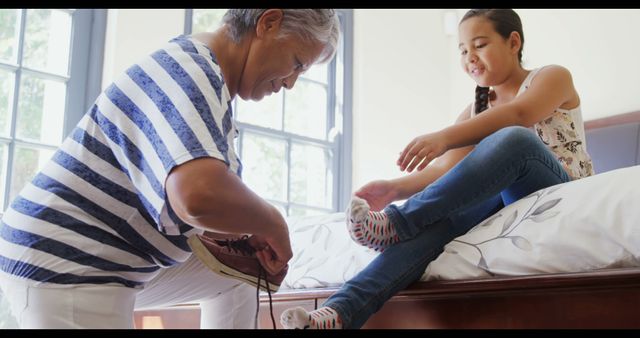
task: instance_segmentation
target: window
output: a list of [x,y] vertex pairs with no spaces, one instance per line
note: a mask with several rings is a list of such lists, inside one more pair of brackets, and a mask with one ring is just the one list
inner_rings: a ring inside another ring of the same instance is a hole
[[[286,216],[325,214],[345,209],[350,193],[350,131],[351,127],[350,90],[344,70],[350,60],[350,41],[351,10],[339,10],[343,34],[336,57],[329,63],[313,66],[297,80],[295,87],[266,97],[259,102],[247,101],[237,98],[233,102],[234,117],[240,132],[236,141],[239,155],[243,161],[243,180],[249,187],[276,207]],[[226,9],[188,9],[186,13],[185,34],[216,30],[219,26]]]
[[[78,9],[0,9],[0,215],[22,188],[51,156],[66,136],[75,126],[90,104],[99,94],[106,15],[106,10]],[[10,315],[6,303],[0,296],[0,328],[15,327],[16,323]]]

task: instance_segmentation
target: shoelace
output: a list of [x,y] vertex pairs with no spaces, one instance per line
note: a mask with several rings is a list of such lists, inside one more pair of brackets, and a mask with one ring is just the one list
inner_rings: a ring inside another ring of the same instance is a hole
[[261,280],[262,275],[264,274],[264,280],[266,284],[268,297],[269,297],[269,302],[270,316],[272,321],[273,329],[276,330],[276,324],[273,313],[272,298],[266,270],[262,266],[258,261],[258,268],[259,272],[258,277],[258,285],[256,295],[256,302],[257,306],[256,313],[256,324],[257,320],[259,311],[259,295],[260,287],[259,287]]
[[[235,252],[240,253],[246,255],[251,255],[255,253],[255,249],[249,244],[247,240],[249,237],[247,234],[238,239],[234,239],[216,240],[219,245],[227,247]],[[266,284],[267,292],[269,297],[269,301],[270,315],[273,325],[273,329],[276,329],[276,324],[273,313],[272,298],[266,270],[262,266],[258,261],[258,283],[256,295],[256,302],[257,306],[255,319],[257,324],[258,320],[259,308],[260,303],[259,298],[260,285],[263,277]]]
[[235,239],[215,240],[219,245],[228,247],[228,248],[237,253],[240,253],[244,255],[251,255],[255,253],[255,249],[249,244],[247,240],[250,237],[247,235],[243,235],[241,238]]

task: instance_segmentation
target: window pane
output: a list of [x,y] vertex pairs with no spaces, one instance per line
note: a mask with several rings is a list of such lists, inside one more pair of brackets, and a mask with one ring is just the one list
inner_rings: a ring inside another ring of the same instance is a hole
[[10,192],[10,197],[9,201],[11,201],[17,196],[20,191],[35,175],[53,155],[54,150],[30,148],[21,146],[16,146],[14,156],[12,170]]
[[[339,126],[343,126],[343,105],[344,97],[343,99],[344,87],[344,52],[343,39],[339,39],[343,42],[339,46],[335,58],[336,62],[335,81],[335,106],[333,107],[335,116],[335,126]],[[340,127],[340,131],[342,128]]]
[[8,137],[10,132],[11,120],[13,101],[15,81],[15,73],[6,71],[0,69],[0,136]]
[[19,26],[20,10],[18,9],[0,9],[0,60],[12,63],[17,63],[16,60],[18,46],[17,46]]
[[310,137],[321,139],[326,139],[327,92],[324,86],[299,79],[292,90],[286,93],[285,102],[285,130],[294,133]]
[[25,66],[59,74],[66,75],[68,71],[69,56],[71,29],[71,17],[69,13],[63,12],[58,10],[40,9],[29,9],[27,12],[24,48],[23,63]]
[[291,153],[291,201],[295,203],[321,207],[332,208],[332,194],[333,177],[331,168],[332,166],[332,156],[330,150],[316,146],[299,144],[293,143]]
[[17,137],[22,139],[46,143],[54,145],[58,145],[62,139],[65,107],[66,87],[64,83],[56,81],[42,79],[35,76],[23,73],[21,79],[17,118],[16,133]]
[[316,64],[311,66],[302,76],[306,78],[321,82],[326,84],[327,82],[328,63],[323,63],[325,64]]
[[5,190],[6,178],[8,159],[8,148],[7,144],[0,144],[0,201],[0,211],[1,213],[4,206],[4,198]]
[[195,33],[199,32],[212,31],[216,30],[220,26],[222,22],[222,18],[228,9],[193,9],[193,23],[192,32]]
[[331,212],[315,209],[307,208],[291,206],[290,209],[290,215],[288,216],[305,216],[324,215],[328,214]]
[[243,148],[242,154],[244,159],[243,180],[252,190],[262,197],[282,201],[286,201],[287,185],[286,141],[275,139],[259,135],[245,131],[242,142]]
[[239,99],[236,100],[237,104],[236,111],[238,121],[250,124],[274,129],[278,130],[282,130],[282,110],[283,90],[279,93],[266,96],[259,102],[251,101],[246,101]]

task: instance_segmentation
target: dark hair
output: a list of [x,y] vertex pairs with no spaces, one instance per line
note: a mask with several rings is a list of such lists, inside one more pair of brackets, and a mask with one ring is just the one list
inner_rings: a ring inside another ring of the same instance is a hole
[[[461,20],[461,23],[470,18],[481,16],[492,22],[495,31],[503,37],[503,38],[508,39],[511,33],[515,31],[520,35],[521,43],[520,49],[518,52],[518,58],[519,62],[522,62],[522,52],[524,44],[524,35],[521,20],[517,13],[511,9],[471,9],[465,14]],[[489,92],[489,87],[484,87],[476,86],[475,105],[475,113],[477,114],[487,109],[488,108]]]

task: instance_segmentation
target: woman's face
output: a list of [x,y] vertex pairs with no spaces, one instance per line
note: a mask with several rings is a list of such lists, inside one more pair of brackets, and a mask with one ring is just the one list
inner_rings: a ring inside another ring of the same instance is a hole
[[324,48],[323,43],[303,41],[297,34],[292,34],[282,37],[277,37],[280,32],[281,12],[279,17],[277,13],[266,12],[259,21],[256,30],[256,36],[252,42],[246,62],[240,80],[238,88],[238,95],[245,100],[259,101],[266,95],[279,92],[282,87],[292,89],[299,75],[304,72],[318,60]]
[[459,48],[461,55],[461,65],[464,71],[480,86],[487,87],[501,83],[507,77],[509,69],[513,63],[515,57],[517,61],[518,46],[517,50],[511,41],[514,37],[514,33],[509,39],[505,39],[495,31],[492,22],[482,17],[472,17],[462,22],[459,27]]

